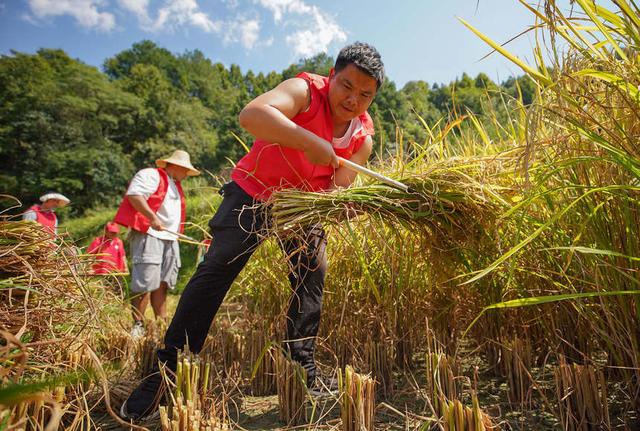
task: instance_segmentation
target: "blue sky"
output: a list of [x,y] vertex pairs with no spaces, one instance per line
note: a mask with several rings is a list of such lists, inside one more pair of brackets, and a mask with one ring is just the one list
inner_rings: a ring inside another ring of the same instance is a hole
[[[466,72],[472,75],[482,72],[499,81],[520,72],[516,67],[496,54],[479,61],[489,51],[488,47],[458,21],[455,16],[462,17],[497,41],[506,41],[534,23],[533,15],[515,0],[373,0],[365,1],[331,0],[322,1],[310,0],[0,0],[0,53],[7,54],[12,50],[31,53],[42,47],[63,49],[73,57],[100,68],[105,59],[144,39],[149,39],[176,53],[198,49],[211,59],[229,65],[235,62],[245,72],[250,69],[256,72],[280,71],[300,58],[322,52],[335,56],[342,45],[357,40],[372,43],[381,52],[388,76],[400,86],[411,80],[424,80],[430,83],[446,83]],[[508,45],[510,50],[525,59],[531,59],[531,37],[525,36]]]

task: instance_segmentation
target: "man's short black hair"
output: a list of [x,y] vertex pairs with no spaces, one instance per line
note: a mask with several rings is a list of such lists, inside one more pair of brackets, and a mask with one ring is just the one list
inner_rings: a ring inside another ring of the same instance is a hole
[[350,64],[354,64],[360,69],[371,76],[376,80],[378,89],[383,84],[385,77],[384,70],[384,66],[379,53],[376,48],[366,43],[360,42],[356,42],[342,48],[337,57],[334,68],[338,73]]

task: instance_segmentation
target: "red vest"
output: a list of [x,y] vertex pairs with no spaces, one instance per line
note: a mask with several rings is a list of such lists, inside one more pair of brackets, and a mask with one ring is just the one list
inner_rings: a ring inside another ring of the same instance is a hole
[[[256,138],[249,153],[240,160],[232,172],[231,177],[241,188],[251,196],[259,200],[267,200],[276,189],[293,188],[308,191],[322,191],[330,187],[335,171],[332,166],[318,166],[309,162],[302,151],[261,140]],[[295,116],[292,121],[329,142],[333,140],[333,123],[328,98],[329,78],[307,73],[301,73],[297,77],[307,80],[311,94],[311,103],[307,110]],[[366,111],[359,117],[363,128],[353,136],[348,146],[342,149],[334,148],[335,154],[349,160],[353,154],[358,151],[367,135],[374,135],[373,121]]]
[[92,265],[93,272],[96,274],[105,274],[118,271],[124,271],[125,267],[124,258],[125,260],[124,246],[122,241],[120,238],[108,239],[102,236],[95,239],[88,248],[87,252],[91,254],[99,254],[99,256],[96,263]]
[[28,209],[36,214],[36,221],[40,224],[48,228],[51,232],[55,233],[56,229],[57,218],[56,214],[52,211],[42,211],[41,206],[39,205],[34,205]]
[[[125,194],[120,206],[114,218],[114,222],[126,227],[130,228],[143,233],[147,232],[150,226],[150,221],[144,215],[137,211],[129,201]],[[157,190],[146,200],[151,210],[155,213],[159,210],[165,198],[168,188],[168,184],[169,180],[168,175],[164,169],[157,168],[159,174],[160,180]],[[179,232],[182,233],[184,229],[184,224],[186,217],[186,205],[183,190],[179,181],[175,181],[180,196],[181,206],[181,218]]]

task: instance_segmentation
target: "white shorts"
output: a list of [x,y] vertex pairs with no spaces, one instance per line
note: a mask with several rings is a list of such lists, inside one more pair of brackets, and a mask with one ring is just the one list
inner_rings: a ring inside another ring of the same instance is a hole
[[162,240],[155,237],[132,230],[130,234],[130,242],[132,261],[131,279],[130,290],[135,293],[142,293],[154,291],[159,288],[161,282],[166,282],[170,290],[174,289],[177,281],[178,272],[181,265],[178,241],[173,240]]

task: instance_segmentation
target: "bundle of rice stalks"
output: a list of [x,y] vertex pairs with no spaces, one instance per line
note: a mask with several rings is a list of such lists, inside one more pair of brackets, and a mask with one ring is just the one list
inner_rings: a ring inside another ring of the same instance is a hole
[[214,335],[208,335],[200,354],[203,356],[208,356],[214,358],[214,362],[221,365],[224,376],[231,380],[239,380],[245,353],[245,340],[243,335],[236,332],[232,332],[229,328],[225,327],[216,330]]
[[225,431],[230,430],[229,425],[217,419],[206,419],[202,411],[194,407],[194,401],[185,401],[181,395],[176,399],[176,403],[171,408],[164,406],[159,406],[160,420],[160,426],[162,431]]
[[[87,425],[91,420],[88,414],[100,396],[91,382],[98,359],[109,344],[107,340],[122,331],[128,307],[98,281],[84,278],[85,257],[77,255],[75,248],[54,237],[39,224],[23,221],[10,221],[0,218],[0,346],[0,381],[3,387],[15,387],[18,394],[27,391],[29,399],[15,401],[9,415],[9,422],[15,424],[23,419],[24,414],[37,419],[29,426],[39,429],[43,423],[55,417],[68,429]],[[55,399],[54,392],[61,397],[58,403],[64,409],[56,410],[54,403],[46,400]]]
[[607,388],[603,372],[590,365],[568,364],[562,355],[559,364],[554,373],[558,406],[558,417],[564,430],[571,431],[598,429],[611,429],[609,417],[607,394]]
[[[161,425],[163,430],[217,430],[228,429],[227,420],[226,400],[224,395],[219,400],[214,392],[215,380],[213,373],[214,365],[209,357],[192,354],[187,350],[178,352],[178,359],[175,377],[175,385],[170,397],[171,401],[171,408],[161,406]],[[165,378],[168,383],[169,379],[165,374]]]
[[106,339],[102,346],[103,354],[101,355],[101,359],[107,361],[117,361],[115,360],[126,361],[134,354],[134,344],[129,332],[122,330],[114,333],[107,341]]
[[194,355],[189,352],[179,352],[176,371],[175,390],[174,396],[176,400],[181,397],[187,402],[194,402],[194,409],[199,409],[203,405],[204,397],[212,390],[213,384],[213,379],[211,379],[211,374],[212,363],[207,357],[202,358],[198,355]]
[[449,431],[480,431],[499,430],[499,427],[493,424],[490,417],[481,410],[479,404],[476,394],[474,393],[472,397],[473,407],[465,406],[458,400],[447,400],[443,397],[441,401],[442,420],[444,428]]
[[385,224],[411,229],[429,237],[449,241],[452,234],[471,233],[474,227],[493,220],[499,208],[508,204],[504,197],[508,190],[501,186],[496,175],[490,177],[489,172],[495,169],[490,162],[498,159],[453,159],[433,163],[425,167],[420,174],[412,174],[401,181],[411,188],[406,192],[379,184],[370,184],[323,193],[311,193],[292,190],[282,190],[273,194],[271,212],[273,219],[273,229],[277,232],[287,232],[299,226],[311,226],[316,224],[337,225],[344,219],[346,210],[356,214],[365,214]]
[[307,423],[308,418],[307,416],[306,403],[307,388],[306,383],[307,378],[306,371],[299,363],[288,358],[280,351],[277,355],[276,365],[278,385],[277,387],[280,417],[281,420],[290,426],[295,426]]
[[462,391],[461,384],[461,380],[458,373],[459,367],[458,363],[443,352],[437,350],[433,352],[430,351],[426,353],[425,364],[426,368],[425,372],[426,376],[427,392],[430,398],[430,401],[436,415],[440,416],[444,415],[447,410],[447,404],[442,401],[450,402],[459,399]]
[[13,275],[19,275],[28,272],[29,267],[37,267],[41,269],[52,269],[50,259],[53,250],[57,248],[54,237],[40,225],[33,222],[0,220],[0,266],[1,270],[0,275],[3,279]]
[[277,385],[276,358],[278,353],[274,345],[270,340],[268,334],[263,330],[257,329],[250,332],[248,344],[248,357],[252,367],[251,382],[251,391],[253,395],[258,396],[273,395],[276,391]]
[[375,382],[370,376],[358,374],[348,365],[343,372],[338,374],[338,382],[340,393],[340,402],[342,426],[343,431],[361,431],[374,429],[375,397]]
[[531,377],[528,371],[533,364],[531,344],[514,335],[513,339],[502,344],[502,361],[503,373],[506,377],[509,390],[508,395],[510,403],[519,403],[522,409],[531,408],[532,392],[532,384]]
[[28,431],[42,431],[56,429],[59,425],[63,414],[63,410],[61,405],[64,395],[64,391],[56,390],[55,394],[41,394],[37,395],[10,408],[0,410],[0,423],[13,429],[22,429]]
[[393,376],[393,358],[394,354],[392,345],[387,341],[376,342],[369,339],[364,349],[369,369],[377,384],[378,391],[380,396],[385,399],[389,399],[393,394],[394,387]]
[[145,324],[145,336],[135,341],[135,354],[134,356],[137,360],[137,367],[139,378],[144,378],[151,373],[157,361],[156,351],[162,346],[164,333],[166,329],[166,324],[162,320],[146,321]]

